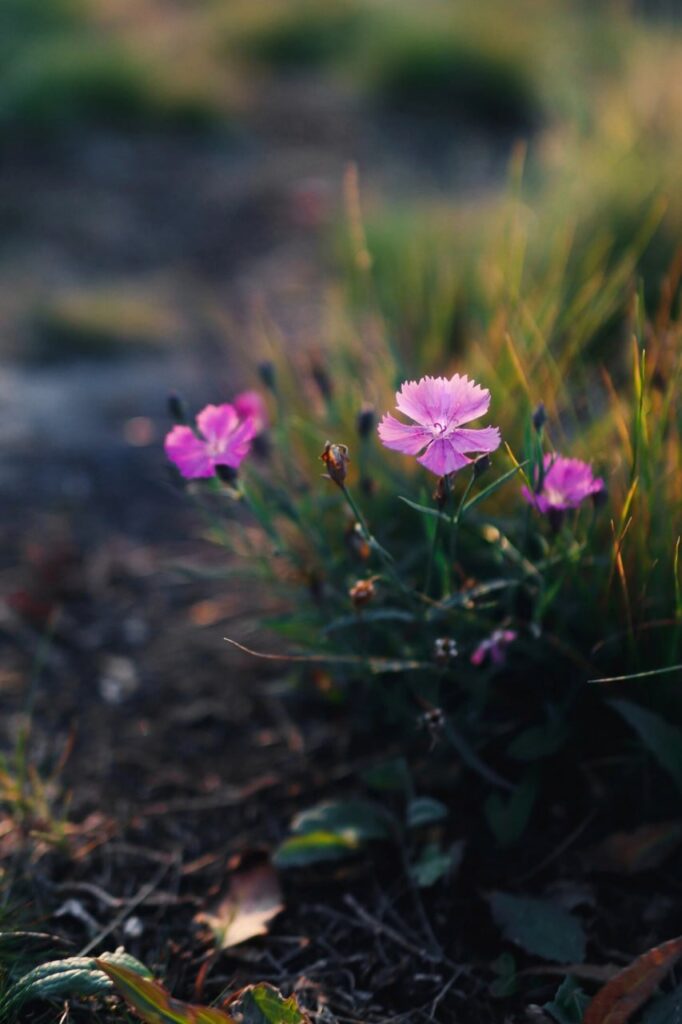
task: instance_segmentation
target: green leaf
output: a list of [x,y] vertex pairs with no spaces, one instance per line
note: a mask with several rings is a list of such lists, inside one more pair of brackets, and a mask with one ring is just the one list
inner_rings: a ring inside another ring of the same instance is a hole
[[426,844],[418,860],[413,863],[410,868],[410,875],[419,888],[427,888],[433,885],[447,874],[453,874],[461,862],[464,851],[464,842],[460,840],[452,845],[449,850],[443,851],[438,843]]
[[488,898],[493,916],[507,939],[531,954],[553,962],[564,963],[582,962],[585,955],[586,938],[581,923],[563,908],[548,900],[517,896],[500,892],[492,892]]
[[549,723],[544,725],[532,726],[522,732],[512,741],[507,750],[508,755],[516,760],[531,761],[549,757],[555,753],[562,747],[568,736],[568,731],[564,724],[554,723]]
[[112,983],[99,964],[108,964],[123,967],[140,977],[152,977],[144,965],[121,950],[108,954],[104,953],[98,961],[91,957],[74,957],[45,963],[31,970],[12,985],[0,1004],[0,1010],[11,1017],[26,1003],[32,1000],[43,1000],[62,999],[68,995],[89,996],[110,992]]
[[498,793],[491,793],[486,802],[484,808],[486,819],[499,844],[504,847],[509,846],[518,841],[523,834],[528,823],[537,794],[538,787],[535,776],[527,776],[514,790],[512,794],[506,799]]
[[408,828],[417,828],[444,820],[448,815],[447,807],[441,802],[435,799],[427,797],[417,797],[408,804],[406,816]]
[[370,787],[378,791],[404,791],[408,789],[410,780],[410,774],[405,757],[396,757],[366,769],[362,774],[363,781]]
[[491,964],[491,968],[496,972],[497,978],[490,984],[490,994],[495,998],[506,998],[512,995],[516,992],[518,984],[517,979],[517,971],[515,958],[510,953],[504,953]]
[[128,968],[101,959],[95,961],[104,973],[108,975],[118,993],[146,1024],[236,1024],[235,1019],[219,1009],[202,1006],[194,1006],[173,999],[160,983],[148,977],[143,977]]
[[[383,608],[379,609],[362,610],[362,623],[387,622],[406,622],[411,623],[416,621],[416,617],[413,613],[400,609]],[[322,632],[326,634],[346,628],[357,628],[359,619],[357,613],[335,619],[323,628]]]
[[241,1024],[309,1024],[309,1018],[300,1008],[294,996],[285,999],[277,989],[265,982],[256,985],[248,986],[233,996],[226,1005],[230,1012]]
[[661,766],[672,777],[678,788],[682,791],[682,730],[666,721],[657,714],[630,701],[620,699],[610,701],[611,706],[618,712],[639,735],[644,744],[656,758]]
[[357,853],[361,846],[360,842],[326,831],[317,831],[291,837],[283,842],[275,852],[272,859],[274,864],[279,868],[283,869],[309,866],[317,863],[342,860]]
[[322,803],[297,815],[291,823],[291,830],[296,836],[320,831],[331,833],[357,844],[368,840],[383,840],[391,838],[391,816],[382,807],[369,801],[356,800],[332,801]]
[[400,500],[414,510],[426,515],[441,519],[448,524],[452,524],[453,520],[453,517],[442,512],[435,508],[417,503],[403,496],[398,496]]
[[586,995],[574,978],[569,976],[564,979],[559,987],[553,1000],[544,1005],[543,1009],[560,1024],[581,1024],[587,1005],[590,1001],[590,997]]
[[465,504],[462,510],[462,515],[464,515],[476,506],[494,493],[506,482],[525,467],[529,463],[526,461],[517,465],[497,479],[477,494]]
[[678,985],[673,991],[651,1003],[642,1018],[641,1024],[678,1024],[682,1018],[682,985]]

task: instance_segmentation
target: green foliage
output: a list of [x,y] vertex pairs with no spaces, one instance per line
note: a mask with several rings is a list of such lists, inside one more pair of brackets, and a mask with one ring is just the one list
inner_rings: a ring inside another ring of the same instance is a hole
[[545,1004],[543,1008],[558,1024],[581,1024],[589,999],[573,977],[568,976],[561,983],[553,1000]]
[[488,897],[493,916],[507,939],[532,955],[559,963],[578,963],[584,959],[586,939],[581,923],[571,914],[556,904],[548,900],[517,896],[496,891]]
[[70,995],[76,995],[84,997],[97,995],[112,991],[112,983],[102,971],[98,963],[125,968],[134,975],[143,978],[151,978],[147,968],[121,949],[111,954],[102,954],[99,962],[93,957],[74,957],[44,963],[28,971],[11,984],[0,998],[0,1012],[3,1020],[13,1021],[26,1004],[35,1000],[58,1000]]
[[652,711],[626,700],[613,700],[611,705],[639,735],[644,744],[673,779],[678,789],[682,790],[682,729],[664,719]]
[[362,5],[348,0],[329,0],[323,5],[306,0],[286,5],[249,28],[239,39],[239,51],[246,56],[281,70],[320,68],[348,57],[361,39],[366,20]]

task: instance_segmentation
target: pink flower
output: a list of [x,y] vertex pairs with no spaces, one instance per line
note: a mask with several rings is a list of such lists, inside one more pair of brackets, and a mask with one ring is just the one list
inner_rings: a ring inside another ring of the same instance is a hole
[[575,509],[589,496],[598,494],[606,490],[603,478],[596,478],[589,464],[580,460],[563,457],[552,453],[546,453],[543,459],[544,476],[540,490],[532,492],[525,485],[522,489],[523,497],[528,503],[532,504],[543,514],[561,513],[569,509]]
[[455,374],[450,379],[425,377],[418,381],[405,382],[396,396],[396,408],[415,422],[407,425],[389,414],[385,414],[378,427],[379,436],[384,446],[406,454],[419,456],[418,461],[437,476],[444,476],[460,469],[472,461],[467,455],[492,452],[500,446],[500,434],[498,428],[467,429],[461,426],[487,413],[490,402],[490,392],[471,381],[465,376]]
[[256,434],[260,434],[266,430],[269,424],[269,418],[266,404],[263,398],[259,392],[254,390],[248,390],[237,395],[233,400],[234,408],[241,419],[253,418],[256,424]]
[[470,660],[473,665],[480,666],[489,656],[493,664],[497,666],[504,664],[506,657],[505,647],[516,640],[518,635],[515,630],[507,629],[500,629],[494,631],[489,637],[479,643],[472,654]]
[[167,458],[177,466],[183,476],[188,479],[207,478],[215,475],[216,466],[226,466],[237,469],[251,448],[251,441],[258,431],[257,422],[253,416],[242,419],[233,405],[224,404],[219,406],[208,405],[198,414],[196,421],[201,437],[188,426],[176,426],[167,434],[164,445]]

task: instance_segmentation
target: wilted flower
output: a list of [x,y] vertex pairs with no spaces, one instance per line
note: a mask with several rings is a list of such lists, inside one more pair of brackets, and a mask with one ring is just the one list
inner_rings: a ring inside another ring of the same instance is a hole
[[543,458],[543,479],[532,493],[527,486],[523,486],[522,493],[525,500],[536,507],[540,513],[547,515],[577,508],[588,497],[605,491],[604,479],[594,477],[591,465],[578,459],[572,459],[548,453]]
[[516,631],[511,629],[497,629],[489,637],[479,643],[472,654],[470,660],[473,665],[479,666],[489,657],[494,665],[499,666],[505,663],[506,657],[505,648],[511,643],[516,640],[518,635]]
[[347,446],[342,444],[334,444],[327,441],[323,452],[320,458],[325,463],[328,475],[338,486],[343,488],[347,473],[347,463],[350,461]]
[[418,461],[437,476],[444,476],[457,471],[472,461],[467,455],[494,451],[500,445],[500,434],[498,428],[488,427],[479,429],[463,428],[462,424],[475,420],[487,412],[490,402],[490,393],[466,377],[455,374],[450,379],[425,377],[418,381],[405,382],[396,396],[396,408],[415,422],[407,425],[389,414],[385,414],[377,429],[384,446],[406,454],[419,456]]
[[177,425],[167,434],[164,446],[167,457],[178,467],[182,476],[188,479],[207,478],[216,476],[216,467],[224,465],[236,470],[250,451],[251,442],[258,429],[253,417],[241,418],[233,405],[224,404],[219,406],[208,405],[197,416],[196,421],[200,437],[189,427]]
[[458,646],[455,640],[451,638],[445,637],[436,639],[434,645],[434,660],[441,665],[446,665],[458,655]]
[[269,418],[266,404],[262,396],[258,391],[253,390],[249,390],[239,393],[233,400],[233,405],[241,419],[246,419],[250,417],[254,420],[256,427],[256,433],[259,434],[266,430],[269,424]]
[[349,590],[349,595],[355,608],[360,608],[371,602],[375,595],[376,591],[374,583],[374,579],[366,579],[364,580],[358,580]]

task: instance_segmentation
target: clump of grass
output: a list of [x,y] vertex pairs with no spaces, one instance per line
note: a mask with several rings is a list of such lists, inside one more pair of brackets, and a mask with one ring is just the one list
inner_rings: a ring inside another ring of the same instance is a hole
[[526,66],[513,55],[496,52],[451,31],[441,32],[437,25],[430,28],[412,26],[404,35],[397,34],[377,59],[371,74],[372,87],[378,98],[390,106],[403,112],[454,117],[465,119],[497,128],[528,130],[537,125],[541,118],[541,103],[535,83]]
[[34,338],[33,358],[45,362],[56,362],[78,358],[96,359],[153,351],[174,343],[177,337],[177,323],[172,313],[163,305],[146,296],[119,290],[105,289],[85,291],[78,290],[64,293],[43,304],[34,315]]
[[275,9],[266,9],[265,16],[259,15],[258,20],[247,26],[237,38],[238,48],[244,57],[279,70],[307,70],[324,68],[349,58],[362,41],[363,30],[367,28],[369,5],[357,3],[353,0],[331,0],[323,5],[305,0]]
[[0,129],[6,133],[41,134],[57,132],[77,124],[99,124],[127,128],[153,124],[192,129],[216,122],[220,115],[219,103],[200,89],[180,86],[170,67],[144,59],[114,33],[104,31],[94,23],[88,9],[72,0],[49,0],[43,5],[28,0],[26,5],[10,0],[0,12]]

